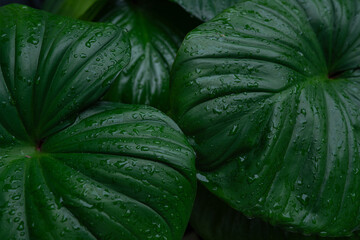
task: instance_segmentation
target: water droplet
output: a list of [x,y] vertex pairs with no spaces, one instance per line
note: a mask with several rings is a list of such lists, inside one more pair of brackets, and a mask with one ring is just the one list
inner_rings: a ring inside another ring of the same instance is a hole
[[37,45],[39,42],[40,41],[32,36],[31,36],[27,39],[27,43],[34,44],[32,45]]
[[251,82],[246,85],[250,88],[254,88],[258,87],[259,83],[258,85],[258,82]]
[[209,182],[209,181],[206,176],[203,175],[199,173],[197,173],[196,176],[199,181],[204,182]]
[[305,206],[308,205],[310,199],[308,195],[307,194],[304,194],[297,196],[297,198],[300,202],[301,204]]
[[251,176],[247,178],[248,183],[251,184],[256,180],[260,178],[259,177],[256,173],[255,175],[251,177]]
[[234,125],[229,134],[229,136],[235,135],[237,132],[239,128],[238,125]]
[[21,231],[24,230],[24,223],[25,222],[21,221],[17,228],[17,230]]

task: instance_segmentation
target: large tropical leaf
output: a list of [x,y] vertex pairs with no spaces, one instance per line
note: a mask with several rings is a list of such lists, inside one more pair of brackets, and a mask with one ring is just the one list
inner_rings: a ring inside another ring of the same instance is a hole
[[208,21],[210,20],[222,11],[234,5],[238,2],[243,1],[244,0],[170,0],[177,3],[190,13],[198,18],[203,21]]
[[0,239],[12,240],[27,239],[41,240],[56,239],[164,239],[173,240],[181,239],[189,217],[194,196],[194,154],[186,139],[173,121],[157,110],[149,107],[108,103],[99,103],[89,109],[89,105],[100,98],[108,88],[118,73],[129,61],[130,46],[126,37],[117,27],[111,24],[90,23],[57,16],[19,5],[8,5],[0,9],[0,160]]
[[[169,93],[170,71],[177,51],[186,33],[191,30],[194,25],[189,23],[190,17],[182,11],[182,9],[174,4],[163,0],[157,1],[139,1],[135,2],[131,1],[119,0],[115,8],[106,15],[101,21],[110,22],[128,30],[132,49],[132,57],[130,63],[124,71],[120,74],[108,93],[105,97],[106,100],[130,103],[147,104],[166,111],[169,107]],[[179,26],[180,19],[184,26]]]
[[276,225],[281,225],[291,230],[330,236],[347,236],[360,226],[360,154],[360,131],[360,97],[360,28],[354,27],[360,25],[360,1],[321,0],[298,1],[254,0],[241,3],[227,10],[211,21],[200,26],[188,35],[181,48],[175,62],[172,89],[173,111],[186,134],[190,136],[199,156],[198,163],[201,179],[210,190],[234,208],[250,216],[260,217]]

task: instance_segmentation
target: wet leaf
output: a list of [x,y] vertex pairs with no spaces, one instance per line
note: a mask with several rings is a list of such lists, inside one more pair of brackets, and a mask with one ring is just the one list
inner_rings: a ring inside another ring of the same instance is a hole
[[189,137],[198,154],[198,166],[200,170],[200,178],[207,188],[234,208],[248,216],[260,217],[274,225],[280,225],[290,230],[326,236],[348,236],[360,226],[359,213],[360,205],[358,201],[360,177],[359,133],[360,115],[359,107],[360,76],[359,72],[360,40],[360,29],[355,27],[360,23],[360,1],[341,1],[337,0],[305,1],[256,0],[243,2],[227,10],[191,32],[184,41],[174,64],[172,91],[173,112],[183,130]]
[[197,17],[198,18],[203,21],[208,21],[210,20],[222,11],[230,7],[243,0],[170,0],[177,3],[190,13]]
[[135,2],[119,0],[115,8],[106,15],[101,21],[111,22],[128,31],[132,48],[132,57],[130,63],[118,77],[104,99],[110,101],[151,105],[165,111],[169,108],[170,71],[177,51],[186,33],[194,28],[194,24],[190,23],[191,18],[179,7],[172,3],[165,1],[139,1]]
[[130,46],[126,35],[113,24],[91,23],[53,15],[20,5],[8,5],[0,9],[0,201],[0,239],[32,239],[37,240],[60,239],[165,239],[172,240],[181,239],[189,218],[195,194],[195,155],[185,136],[173,121],[161,112],[151,107],[110,103],[95,103],[103,95],[119,72],[126,66],[130,59]]

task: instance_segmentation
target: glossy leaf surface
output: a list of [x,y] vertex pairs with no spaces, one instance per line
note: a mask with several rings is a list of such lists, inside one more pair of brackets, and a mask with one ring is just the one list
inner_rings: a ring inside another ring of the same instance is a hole
[[190,214],[195,192],[194,153],[183,134],[174,122],[159,111],[149,107],[111,103],[98,103],[90,108],[105,92],[121,69],[130,61],[130,46],[126,37],[114,24],[90,23],[57,16],[19,5],[8,5],[0,9],[0,99],[0,239],[18,240],[23,239],[39,240],[58,239],[161,239],[176,240],[181,239]]
[[31,9],[24,6],[14,5],[8,5],[0,9],[0,94],[1,110],[0,123],[13,135],[18,139],[37,142],[57,130],[64,128],[75,114],[97,100],[107,90],[117,74],[129,62],[130,52],[128,40],[115,25],[91,23],[64,18]]
[[208,21],[210,20],[222,11],[234,5],[243,0],[170,0],[177,3],[181,6],[187,11],[198,18],[203,21]]
[[188,35],[181,48],[175,63],[172,90],[173,111],[186,134],[190,136],[199,158],[198,165],[201,171],[201,179],[210,190],[234,208],[250,216],[260,217],[274,224],[283,226],[291,230],[328,236],[347,236],[360,226],[360,202],[356,200],[360,195],[360,173],[359,136],[360,113],[359,109],[360,75],[359,63],[360,49],[360,29],[353,27],[360,24],[360,1],[320,0],[302,1],[258,0],[241,3],[227,10],[211,21],[200,26]]
[[316,236],[306,236],[294,233],[286,232],[263,221],[258,219],[249,219],[217,198],[202,186],[199,184],[196,198],[192,214],[190,221],[191,225],[202,238],[204,240],[222,240],[226,239],[237,240],[324,240],[328,239],[341,240],[359,240],[358,236],[351,237],[329,238],[324,238]]
[[[174,8],[173,4],[163,1],[142,1],[134,2],[121,0],[117,2],[116,8],[106,15],[102,21],[113,23],[128,31],[132,48],[131,57],[131,61],[125,70],[121,73],[105,98],[110,101],[117,101],[126,103],[147,104],[158,108],[162,110],[167,110],[169,106],[169,93],[170,71],[177,51],[185,35],[185,33],[179,29],[174,22],[175,16],[183,20],[183,15],[178,12],[182,8]],[[190,25],[187,31],[192,30]],[[170,13],[174,16],[169,17]],[[164,11],[168,11],[167,15]]]

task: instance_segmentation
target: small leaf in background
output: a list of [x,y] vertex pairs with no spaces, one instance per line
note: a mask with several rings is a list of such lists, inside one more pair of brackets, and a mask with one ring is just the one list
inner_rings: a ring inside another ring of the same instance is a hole
[[44,0],[41,8],[52,13],[80,19],[87,20],[92,20],[102,8],[106,5],[109,0]]
[[181,6],[187,11],[198,18],[203,21],[209,21],[222,11],[230,7],[243,0],[169,0],[177,3]]
[[190,16],[184,13],[182,9],[174,4],[163,1],[143,1],[117,1],[117,6],[100,21],[111,22],[128,31],[132,48],[132,55],[131,62],[123,72],[118,76],[116,81],[105,97],[105,100],[112,101],[116,101],[128,103],[145,104],[153,106],[165,111],[169,108],[170,71],[177,51],[186,33],[194,28],[197,21],[192,22]]

